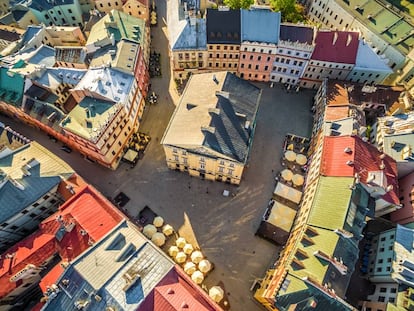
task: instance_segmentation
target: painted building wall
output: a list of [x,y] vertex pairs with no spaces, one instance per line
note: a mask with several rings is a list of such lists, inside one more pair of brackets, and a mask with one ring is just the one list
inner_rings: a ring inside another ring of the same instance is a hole
[[239,55],[240,45],[236,44],[207,44],[208,52],[208,62],[207,69],[212,70],[226,70],[233,73],[237,73],[239,60]]
[[122,11],[122,7],[123,5],[122,0],[95,0],[95,9],[103,13],[107,13],[114,9],[121,11]]
[[240,77],[246,80],[261,81],[268,82],[270,79],[270,74],[275,57],[276,51],[276,45],[263,43],[251,42],[246,41],[241,44],[239,65],[238,66],[238,73]]
[[192,176],[200,177],[209,180],[214,180],[233,183],[231,184],[239,184],[243,173],[244,165],[241,163],[222,158],[215,158],[193,153],[191,151],[172,146],[164,145],[164,150],[166,157],[167,165],[170,169],[174,169],[187,172]]
[[301,78],[306,67],[313,50],[313,46],[305,44],[294,42],[283,41],[279,41],[277,48],[277,53],[273,65],[271,75],[271,82],[288,83],[294,85],[299,84],[299,78]]
[[370,251],[368,270],[368,278],[371,282],[376,283],[392,283],[393,281],[391,277],[394,253],[395,229],[390,230],[386,231],[379,234],[372,239],[372,245]]
[[123,12],[124,12],[135,17],[144,19],[145,21],[149,21],[149,6],[147,6],[143,3],[137,0],[129,0],[125,2],[125,3],[122,7]]

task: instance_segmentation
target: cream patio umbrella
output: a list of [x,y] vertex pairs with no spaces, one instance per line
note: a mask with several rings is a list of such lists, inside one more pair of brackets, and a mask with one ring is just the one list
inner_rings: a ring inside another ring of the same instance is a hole
[[174,230],[172,226],[168,224],[167,224],[163,226],[162,231],[164,235],[168,236],[173,235],[171,234],[175,231]]
[[194,251],[191,255],[191,259],[193,263],[198,264],[204,257],[202,253],[199,251],[198,250]]
[[151,239],[151,241],[155,244],[160,247],[165,244],[165,239],[166,241],[164,234],[160,232],[155,232],[157,233],[154,233]]
[[184,270],[188,275],[192,275],[196,270],[196,265],[192,262],[187,262],[184,266]]
[[291,162],[295,161],[296,157],[296,153],[294,151],[288,150],[287,150],[284,155],[286,159],[287,160]]
[[164,223],[164,219],[160,216],[156,216],[153,221],[153,225],[158,228],[158,227],[162,227],[162,226]]
[[189,255],[193,252],[194,248],[193,248],[192,244],[188,243],[183,247],[184,254],[185,253]]
[[218,303],[223,299],[224,295],[224,290],[219,286],[212,286],[209,291],[209,295],[214,301]]
[[201,284],[203,282],[204,278],[203,272],[202,274],[201,272],[197,270],[197,271],[194,272],[191,276],[192,280],[197,284]]
[[171,257],[175,257],[178,253],[179,252],[179,248],[177,246],[173,245],[172,247],[171,245],[168,251],[168,252]]
[[185,246],[186,242],[185,238],[181,237],[179,237],[176,241],[176,243],[175,241],[177,247],[182,248]]
[[296,160],[295,160],[297,164],[301,165],[305,165],[307,161],[307,157],[306,156],[302,154],[298,154],[296,157]]
[[147,238],[151,239],[153,235],[157,232],[157,230],[155,226],[151,224],[146,225],[143,229],[143,233]]
[[206,273],[210,271],[212,267],[211,263],[206,259],[204,259],[199,262],[198,267],[201,272]]
[[293,172],[289,169],[285,169],[281,172],[281,176],[285,181],[289,181],[291,180],[293,176]]
[[187,259],[187,255],[183,252],[180,251],[180,253],[179,251],[175,257],[175,261],[178,263],[184,263],[186,260]]
[[294,174],[292,178],[292,182],[297,186],[299,186],[303,185],[304,181],[304,177],[302,175],[298,174]]

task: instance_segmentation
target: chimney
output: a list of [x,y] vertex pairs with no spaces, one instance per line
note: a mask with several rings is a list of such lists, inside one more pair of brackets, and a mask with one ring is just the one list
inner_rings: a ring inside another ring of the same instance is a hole
[[216,75],[213,75],[213,80],[218,86],[219,82],[216,77]]
[[335,31],[334,33],[332,45],[335,45],[338,38],[338,33]]
[[347,41],[346,46],[349,46],[350,42],[351,44],[352,38],[351,34],[348,34],[347,37]]

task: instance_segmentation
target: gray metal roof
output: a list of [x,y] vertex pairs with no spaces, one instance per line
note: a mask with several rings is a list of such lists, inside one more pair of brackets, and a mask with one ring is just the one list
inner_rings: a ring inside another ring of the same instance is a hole
[[207,9],[207,44],[241,44],[241,25],[240,10],[227,10]]
[[[43,310],[77,310],[76,304],[89,301],[88,310],[104,310],[112,306],[117,310],[136,310],[146,297],[174,266],[173,262],[159,249],[145,238],[134,225],[127,221],[124,221],[100,241],[78,257],[59,279],[58,285],[62,290],[57,297],[48,301]],[[68,280],[67,285],[63,284],[61,280]]]
[[196,18],[196,25],[190,25],[190,21],[184,17],[184,7],[179,0],[168,1],[167,19],[169,35],[169,40],[172,50],[190,50],[188,49],[201,50],[206,49],[207,44],[206,27],[206,20],[201,18]]
[[172,117],[162,140],[163,144],[181,147],[198,153],[216,157],[223,157],[244,163],[247,159],[253,134],[252,128],[254,124],[261,94],[261,90],[252,84],[228,72],[198,74],[191,76],[186,89]]
[[242,42],[244,41],[257,42],[270,43],[277,44],[279,39],[281,16],[280,12],[273,12],[269,9],[251,9],[249,10],[241,10],[241,38]]
[[[9,180],[0,185],[0,223],[6,222],[9,219],[16,215],[43,196],[54,187],[60,183],[61,179],[59,176],[44,177],[32,176],[28,176],[14,181],[25,188],[23,190],[19,189],[13,182]],[[0,168],[1,166],[1,162],[4,160],[0,160]]]

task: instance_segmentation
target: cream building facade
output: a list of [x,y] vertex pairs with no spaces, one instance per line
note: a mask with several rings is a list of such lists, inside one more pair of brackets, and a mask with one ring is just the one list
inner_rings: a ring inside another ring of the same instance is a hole
[[261,95],[260,89],[228,72],[217,72],[192,75],[165,132],[161,142],[165,151],[167,166],[171,169],[187,172],[192,176],[236,184],[240,183],[244,169],[247,163],[254,134],[257,111]]

